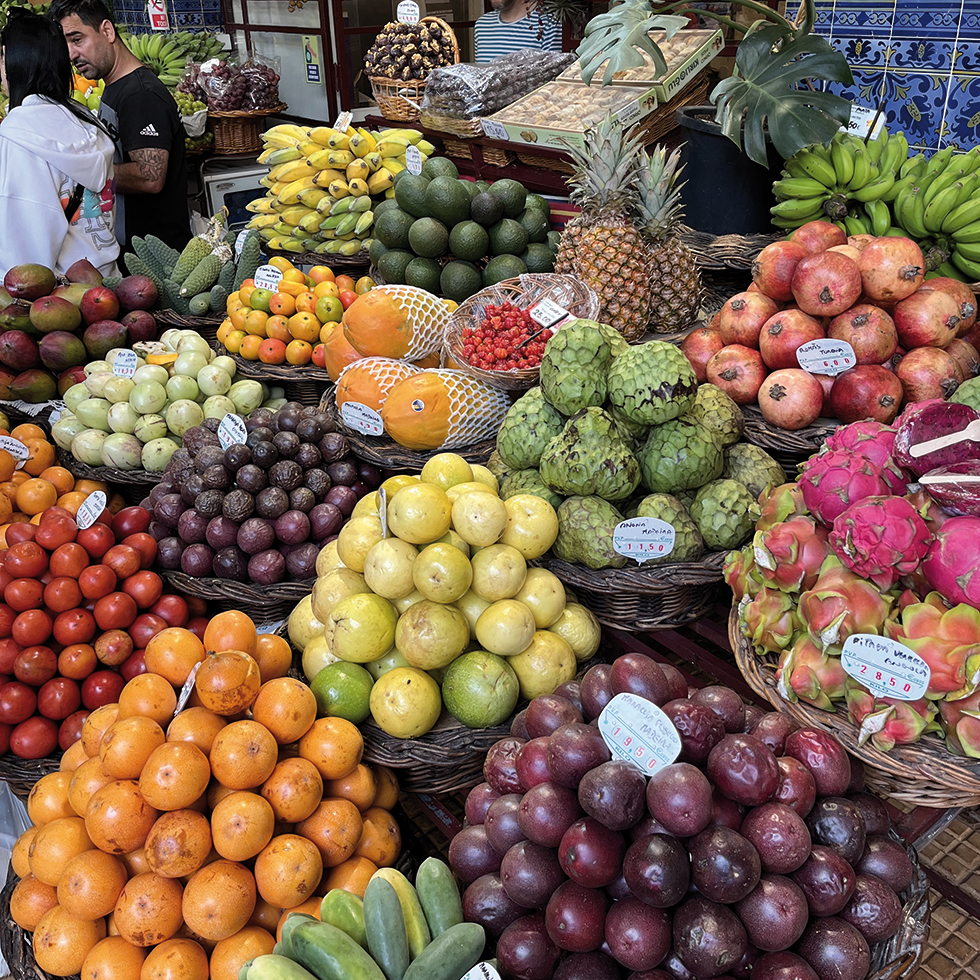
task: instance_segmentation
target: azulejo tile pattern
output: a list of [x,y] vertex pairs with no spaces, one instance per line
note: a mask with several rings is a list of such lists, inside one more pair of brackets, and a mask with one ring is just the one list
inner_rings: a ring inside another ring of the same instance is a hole
[[828,38],[835,49],[843,53],[852,69],[854,84],[846,86],[833,84],[827,87],[867,107],[883,107],[889,129],[904,131],[913,147],[929,151],[950,144],[965,150],[980,142],[980,0],[817,0],[816,31]]
[[[175,30],[222,30],[221,0],[166,0],[171,28]],[[150,31],[146,0],[114,0],[113,7],[117,22],[125,27],[132,33],[145,33]]]

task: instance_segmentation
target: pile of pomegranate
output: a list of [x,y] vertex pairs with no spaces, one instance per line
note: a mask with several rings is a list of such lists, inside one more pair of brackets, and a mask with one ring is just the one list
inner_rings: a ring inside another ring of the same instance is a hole
[[[811,425],[818,417],[835,418],[844,423],[870,418],[886,424],[894,420],[905,403],[951,396],[958,386],[980,372],[980,327],[976,327],[976,298],[967,284],[951,278],[928,274],[926,261],[918,244],[905,237],[850,236],[830,222],[814,221],[797,228],[789,238],[764,247],[753,264],[753,281],[747,290],[729,298],[707,327],[696,329],[680,344],[701,381],[722,387],[739,405],[757,404],[767,422],[791,431]],[[853,353],[839,356],[846,348],[828,342],[828,358],[812,357],[813,341],[846,342]],[[810,358],[797,354],[806,345]]]

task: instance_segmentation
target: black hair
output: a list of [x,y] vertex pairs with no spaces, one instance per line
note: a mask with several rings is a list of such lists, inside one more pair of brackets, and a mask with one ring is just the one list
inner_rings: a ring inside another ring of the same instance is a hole
[[66,42],[59,23],[20,7],[11,7],[7,22],[0,34],[0,45],[3,49],[10,109],[19,107],[28,95],[38,95],[50,102],[64,107],[84,123],[95,126],[111,137],[107,128],[86,108],[71,98],[73,86],[72,69]]
[[57,22],[70,15],[78,16],[82,23],[96,30],[107,20],[115,26],[112,13],[107,5],[101,0],[53,0],[48,11],[48,17]]

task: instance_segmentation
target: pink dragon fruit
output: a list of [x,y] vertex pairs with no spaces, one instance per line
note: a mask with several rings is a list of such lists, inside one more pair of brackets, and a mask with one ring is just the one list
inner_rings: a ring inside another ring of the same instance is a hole
[[950,603],[967,603],[975,607],[980,607],[980,517],[963,516],[948,519],[936,534],[921,566],[921,571],[930,589],[937,591]]
[[756,523],[756,530],[766,530],[774,525],[808,513],[803,501],[802,490],[797,482],[780,485],[763,491],[760,495],[761,514]]
[[798,516],[764,530],[756,531],[752,544],[758,573],[766,584],[785,591],[794,592],[810,587],[815,581],[825,560],[830,553],[827,530],[821,527],[810,517]]
[[897,496],[872,496],[854,503],[835,519],[829,538],[830,545],[843,564],[859,575],[869,579],[884,591],[891,589],[902,575],[912,574],[928,550],[933,538],[925,523],[908,501]]
[[882,466],[891,461],[896,431],[893,427],[868,419],[839,427],[825,442],[822,452],[827,452],[841,450],[853,452],[869,460],[877,465]]
[[971,758],[980,758],[980,689],[969,696],[955,700],[946,700],[939,702],[939,710],[946,737],[946,746],[950,752]]
[[935,535],[938,531],[951,516],[944,511],[927,491],[922,488],[914,492],[905,495],[905,499],[914,507],[919,515],[925,522],[931,533]]
[[792,641],[800,625],[795,603],[787,593],[779,590],[763,587],[752,599],[742,602],[739,607],[739,613],[742,633],[752,641],[756,647],[766,652],[777,653],[785,649]]
[[850,505],[869,496],[892,495],[892,486],[881,467],[852,452],[838,450],[814,456],[802,464],[799,482],[807,508],[820,523],[830,527],[838,516]]
[[859,727],[858,745],[863,745],[870,739],[873,746],[883,752],[888,752],[897,744],[910,744],[918,741],[925,734],[941,729],[936,719],[937,709],[935,702],[923,698],[915,701],[907,701],[884,697],[876,697],[863,687],[849,678],[846,696],[850,720]]
[[725,582],[733,591],[736,602],[740,602],[744,596],[754,597],[764,584],[755,561],[751,544],[747,544],[741,550],[731,551],[726,556],[723,573]]
[[898,618],[886,621],[884,635],[900,642],[914,651],[928,664],[931,672],[926,697],[936,699],[952,693],[964,696],[972,693],[976,687],[980,668],[980,610],[962,602],[949,609],[938,592],[932,592],[921,602],[905,606]]
[[777,690],[783,698],[791,702],[801,699],[827,711],[835,711],[833,701],[843,698],[848,677],[840,663],[840,648],[833,648],[828,652],[821,651],[807,635],[798,638],[794,644],[781,655],[776,674]]
[[881,592],[876,586],[847,569],[835,557],[829,557],[825,563],[818,578],[811,589],[803,593],[799,598],[798,613],[816,647],[826,651],[829,647],[842,645],[847,637],[855,633],[880,634],[893,603],[892,597]]

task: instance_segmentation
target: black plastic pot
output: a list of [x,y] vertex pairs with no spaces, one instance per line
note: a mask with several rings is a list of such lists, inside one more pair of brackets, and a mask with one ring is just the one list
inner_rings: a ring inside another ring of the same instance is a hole
[[751,160],[724,134],[715,119],[715,106],[688,106],[677,109],[677,121],[687,132],[687,139],[682,148],[683,178],[682,200],[685,208],[684,222],[691,228],[710,234],[750,234],[772,232],[770,208],[776,203],[772,191],[772,184],[783,162],[768,140],[769,169],[762,167]]

